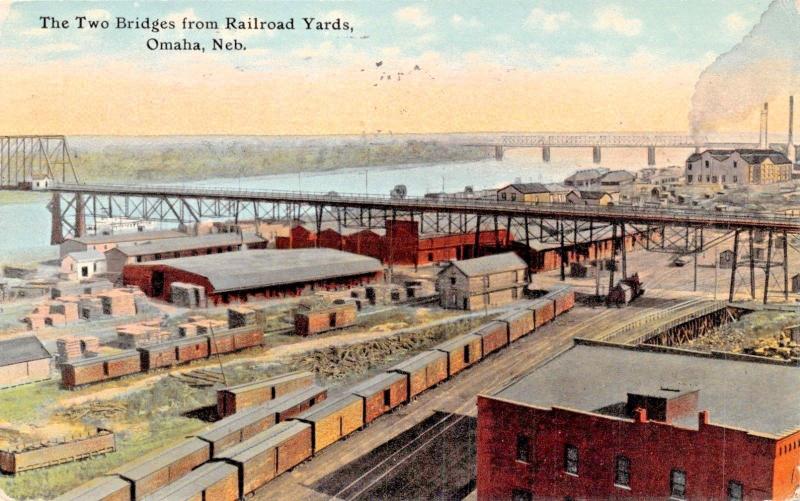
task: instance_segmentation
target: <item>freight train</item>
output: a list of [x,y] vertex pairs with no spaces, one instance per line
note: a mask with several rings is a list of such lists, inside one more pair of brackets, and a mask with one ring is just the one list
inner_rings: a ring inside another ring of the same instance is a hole
[[470,332],[446,341],[356,385],[340,396],[329,399],[326,389],[313,385],[230,415],[213,424],[208,430],[173,447],[140,459],[57,498],[62,501],[93,500],[120,501],[176,499],[212,499],[220,501],[234,501],[250,495],[279,475],[317,454],[322,450],[424,392],[551,321],[574,306],[574,291],[566,287],[551,292],[535,301],[525,309],[512,311]]
[[187,363],[195,360],[206,359],[219,354],[231,353],[248,348],[262,345],[264,332],[257,326],[248,326],[222,331],[217,333],[192,336],[116,353],[111,355],[93,357],[63,364],[61,369],[62,383],[63,387],[69,389],[118,378],[129,375]]

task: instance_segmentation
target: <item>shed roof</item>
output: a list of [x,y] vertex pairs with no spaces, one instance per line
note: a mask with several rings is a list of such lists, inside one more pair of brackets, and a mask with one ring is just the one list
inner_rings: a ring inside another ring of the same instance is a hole
[[615,171],[610,171],[603,175],[600,179],[601,183],[612,182],[623,182],[630,181],[634,180],[636,176],[632,173],[625,170],[613,170]]
[[0,367],[37,360],[51,358],[51,355],[36,336],[24,336],[0,341]]
[[584,169],[576,172],[565,179],[566,182],[586,181],[598,179],[609,170],[605,169]]
[[[698,411],[708,409],[713,423],[781,437],[800,427],[800,392],[796,391],[800,383],[800,371],[795,367],[766,363],[725,359],[720,355],[675,351],[663,352],[650,348],[615,345],[597,345],[580,342],[559,356],[498,392],[495,396],[508,400],[541,407],[565,407],[588,412],[602,413],[604,409],[626,401],[628,393],[645,394],[655,386],[691,388],[699,389]],[[682,427],[697,429],[698,419],[696,413],[673,422]]]
[[159,230],[157,231],[139,232],[119,233],[107,235],[91,235],[68,239],[86,244],[114,243],[139,241],[172,238],[187,237],[186,233],[173,230]]
[[238,470],[235,466],[221,462],[210,462],[200,466],[175,482],[167,485],[148,496],[142,498],[143,501],[176,501],[189,499],[193,499],[202,491],[229,476],[236,475]]
[[405,380],[405,376],[397,373],[389,372],[385,372],[372,377],[350,388],[350,393],[363,397],[369,397],[387,388],[398,381]]
[[455,267],[465,275],[469,277],[487,275],[526,268],[526,263],[513,252],[505,253],[458,261],[451,261],[449,265],[442,272],[451,266]]
[[275,285],[301,283],[338,277],[360,275],[379,272],[383,270],[382,264],[377,259],[331,249],[315,248],[279,250],[275,249],[255,250],[170,259],[155,262],[138,264],[128,266],[167,266],[207,278],[216,292],[253,289]]
[[218,233],[196,236],[187,236],[180,238],[173,238],[150,240],[131,243],[121,244],[116,247],[116,251],[120,252],[128,256],[135,256],[211,248],[243,244],[247,245],[264,242],[264,239],[251,232],[242,233]]
[[99,261],[105,259],[105,255],[102,253],[94,249],[90,249],[85,251],[68,253],[67,256],[72,258],[75,262],[92,261]]

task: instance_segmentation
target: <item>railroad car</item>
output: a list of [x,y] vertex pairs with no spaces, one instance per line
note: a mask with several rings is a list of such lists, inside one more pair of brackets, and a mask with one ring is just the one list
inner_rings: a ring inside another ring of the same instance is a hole
[[178,352],[172,340],[167,342],[155,344],[148,346],[137,348],[141,355],[141,363],[143,371],[149,371],[159,368],[170,367],[178,363]]
[[522,310],[510,312],[498,318],[498,320],[506,323],[508,327],[509,342],[513,342],[521,337],[526,335],[535,329],[534,311],[530,309],[524,309]]
[[433,349],[447,353],[448,357],[448,376],[451,377],[466,368],[478,362],[482,357],[482,344],[481,337],[468,332],[468,334],[460,335],[433,347]]
[[55,501],[84,501],[88,500],[97,501],[132,501],[131,484],[117,476],[102,476],[94,479],[56,498]]
[[229,353],[235,351],[234,333],[231,331],[215,331],[215,332],[208,334],[209,340],[209,356],[213,355]]
[[239,490],[239,475],[236,466],[222,462],[211,462],[202,465],[188,474],[178,481],[164,487],[141,499],[145,501],[236,501],[240,499]]
[[296,371],[263,380],[228,387],[217,391],[217,412],[220,417],[226,417],[247,408],[264,403],[289,393],[311,386],[314,382],[314,377],[312,373],[305,371]]
[[196,438],[192,438],[184,441],[177,445],[145,456],[122,466],[111,472],[130,483],[131,487],[131,498],[137,501],[182,478],[194,469],[210,459],[210,450],[208,444]]
[[209,347],[208,338],[205,336],[199,336],[197,337],[180,339],[172,341],[175,351],[176,351],[177,363],[187,363],[194,360],[209,358]]
[[350,393],[363,399],[363,423],[367,424],[398,406],[408,401],[408,381],[406,376],[398,373],[386,372],[370,378],[358,384],[350,389]]
[[248,326],[231,330],[233,337],[234,350],[240,350],[263,345],[264,334],[260,327]]
[[313,445],[315,454],[353,432],[359,429],[364,425],[363,418],[363,398],[353,395],[346,395],[336,399],[329,400],[299,415],[295,419],[308,423],[312,426]]
[[312,433],[312,425],[299,421],[288,421],[279,424],[239,444],[222,454],[219,458],[235,466],[238,470],[240,494],[242,498],[249,495],[279,475],[311,457],[313,452]]
[[501,321],[492,321],[487,324],[475,329],[472,333],[480,337],[482,353],[484,357],[493,352],[501,349],[509,344],[508,323]]
[[630,302],[644,294],[644,289],[637,273],[627,278],[622,280],[615,286],[609,290],[606,300],[606,305],[610,306],[614,305],[619,307]]
[[574,290],[570,287],[563,287],[554,291],[550,292],[547,296],[552,298],[554,302],[554,315],[558,316],[574,307],[575,301],[575,295]]
[[276,414],[274,408],[270,408],[265,405],[258,405],[220,420],[215,423],[207,430],[196,437],[210,444],[210,457],[216,457],[223,451],[261,432],[275,424]]
[[537,329],[553,320],[554,317],[555,305],[553,301],[545,298],[534,301],[530,307],[533,310],[535,319],[535,328]]
[[327,390],[316,385],[311,386],[282,396],[268,403],[267,407],[274,410],[276,423],[285,421],[296,416],[310,408],[324,401],[327,397]]
[[438,350],[433,350],[421,353],[389,369],[391,371],[406,375],[407,379],[408,395],[407,400],[411,400],[415,396],[445,380],[448,378],[448,355]]
[[62,383],[65,388],[74,388],[81,385],[103,381],[141,372],[141,365],[139,353],[135,350],[127,350],[113,355],[100,356],[76,361],[63,364],[61,369]]

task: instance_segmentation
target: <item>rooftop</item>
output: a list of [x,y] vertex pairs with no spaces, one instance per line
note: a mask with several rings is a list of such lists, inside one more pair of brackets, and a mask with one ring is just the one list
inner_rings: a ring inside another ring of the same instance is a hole
[[173,252],[189,250],[257,243],[264,242],[262,238],[251,232],[242,233],[216,233],[197,236],[186,236],[179,238],[166,238],[128,243],[118,245],[116,250],[130,256],[134,256]]
[[85,251],[68,253],[67,255],[77,262],[88,261],[97,261],[105,259],[105,255],[97,250],[91,249]]
[[[800,394],[797,390],[800,380],[799,368],[769,363],[725,359],[720,355],[617,345],[597,344],[579,341],[572,348],[498,392],[495,397],[539,407],[563,407],[587,412],[600,413],[625,403],[629,393],[651,395],[655,388],[688,388],[700,390],[697,410],[709,410],[712,423],[775,436],[783,436],[800,427]],[[672,424],[687,428],[698,429],[697,414],[691,414],[675,420]]]
[[262,453],[266,450],[277,447],[306,429],[309,429],[311,425],[300,421],[292,420],[279,423],[224,451],[217,457],[222,458],[229,458],[244,462]]
[[174,482],[163,487],[157,491],[141,499],[153,501],[192,499],[196,499],[204,489],[210,487],[228,477],[237,475],[237,468],[232,465],[220,462],[209,462],[200,466]]
[[105,235],[92,235],[69,239],[67,239],[87,244],[118,243],[160,239],[186,237],[187,233],[171,230],[161,230],[157,231],[120,233]]
[[349,389],[351,393],[362,397],[369,397],[384,389],[400,380],[405,380],[405,376],[398,373],[386,372],[377,375],[361,382]]
[[791,162],[784,153],[775,150],[767,149],[711,149],[698,153],[694,153],[687,158],[688,163],[701,159],[703,155],[707,154],[718,160],[724,160],[734,153],[738,153],[742,159],[751,164],[759,164],[768,158],[775,164],[790,164]]
[[527,266],[523,260],[513,252],[505,253],[458,261],[451,261],[449,266],[445,268],[442,272],[452,265],[468,277],[479,276],[523,269]]
[[252,250],[170,259],[129,266],[167,266],[207,278],[216,292],[253,289],[275,285],[299,283],[332,278],[376,273],[383,270],[382,264],[377,259],[326,248],[280,250],[276,249]]
[[47,351],[36,336],[26,336],[0,341],[0,367],[36,360],[51,358],[51,354]]

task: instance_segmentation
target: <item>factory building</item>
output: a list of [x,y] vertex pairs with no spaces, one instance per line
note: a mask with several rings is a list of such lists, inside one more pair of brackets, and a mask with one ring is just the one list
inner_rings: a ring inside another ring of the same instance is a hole
[[583,188],[588,188],[597,185],[602,177],[609,171],[605,168],[593,168],[591,169],[585,169],[579,170],[565,179],[564,182],[566,186],[580,189]]
[[300,295],[315,290],[334,290],[362,285],[380,280],[383,270],[380,260],[330,249],[304,249],[288,250],[264,249],[170,259],[146,263],[125,265],[123,269],[123,283],[137,286],[149,296],[167,301],[171,298],[173,283],[181,288],[189,284],[204,288],[207,299],[215,304]]
[[438,274],[436,287],[440,294],[440,305],[444,308],[470,310],[478,310],[482,308],[502,306],[522,298],[527,281],[527,264],[513,252],[506,253],[458,261],[453,261]]
[[0,341],[0,387],[16,385],[50,378],[50,369],[51,355],[44,347],[36,336],[25,336]]
[[478,396],[477,453],[477,496],[479,500],[584,499],[790,499],[800,486],[800,413],[800,393],[796,392],[800,379],[797,368],[781,362],[743,360],[729,354],[688,353],[682,350],[642,345],[636,347],[578,340],[572,348],[494,394]]
[[103,253],[114,248],[120,243],[141,242],[172,238],[187,237],[186,233],[170,230],[162,230],[160,231],[147,231],[123,233],[104,235],[93,235],[66,239],[60,246],[60,256],[63,257],[72,252],[82,252],[90,250],[95,250]]
[[533,203],[562,203],[566,201],[567,194],[572,190],[565,186],[557,184],[529,183],[513,183],[497,190],[497,200],[502,201]]
[[151,240],[141,242],[121,243],[105,253],[108,272],[113,273],[121,273],[124,265],[175,258],[229,252],[250,249],[266,248],[267,241],[253,233],[214,233],[198,236],[185,236],[181,238],[174,238]]
[[690,155],[686,161],[685,172],[686,182],[690,185],[708,184],[715,185],[756,185],[777,183],[792,180],[792,163],[782,152],[766,149],[735,149],[731,150],[713,149]]

